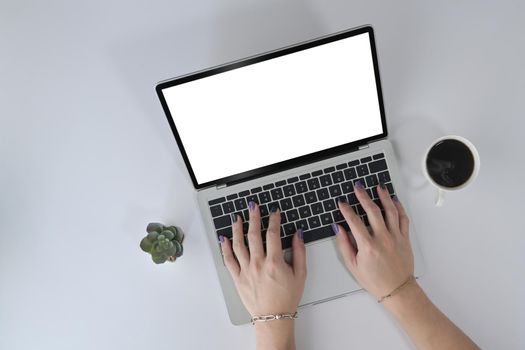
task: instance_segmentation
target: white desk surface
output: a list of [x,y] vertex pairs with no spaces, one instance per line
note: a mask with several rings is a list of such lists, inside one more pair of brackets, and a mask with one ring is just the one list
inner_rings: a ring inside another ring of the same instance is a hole
[[[362,2],[337,0],[285,1],[106,1],[3,1],[0,7],[0,349],[254,349],[254,335],[251,326],[235,327],[229,323],[187,172],[153,89],[156,82],[170,77],[368,22],[375,26],[389,128],[409,190],[408,202],[426,263],[426,272],[420,282],[437,305],[485,349],[525,349],[525,290],[524,167],[525,7],[522,1]],[[299,349],[408,349],[412,346],[393,320],[364,292],[302,311],[295,328]],[[433,191],[422,183],[418,165],[424,148],[434,137],[451,133],[465,136],[478,146],[482,162],[480,176],[469,188],[449,196],[443,209],[433,207]],[[137,246],[149,221],[179,224],[187,234],[184,257],[174,264],[155,266]]]

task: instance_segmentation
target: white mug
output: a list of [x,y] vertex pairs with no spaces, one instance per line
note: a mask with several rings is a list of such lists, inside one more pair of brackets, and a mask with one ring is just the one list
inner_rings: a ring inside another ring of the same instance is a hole
[[[443,205],[445,193],[448,191],[455,191],[463,188],[470,184],[477,176],[479,172],[480,164],[480,159],[479,154],[477,150],[473,144],[468,140],[463,137],[454,135],[448,135],[437,139],[429,146],[424,155],[422,165],[423,172],[428,181],[437,189],[435,205],[439,207]],[[432,148],[438,143],[444,140],[450,140],[448,139],[456,140],[464,144],[470,151],[474,159],[474,167],[470,177],[465,182],[458,186],[454,187],[446,187],[439,184],[434,181],[428,172],[426,161],[429,153]]]

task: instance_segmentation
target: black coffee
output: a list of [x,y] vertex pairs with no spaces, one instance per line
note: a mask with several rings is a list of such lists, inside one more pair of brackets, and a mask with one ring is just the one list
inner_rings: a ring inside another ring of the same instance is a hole
[[438,185],[451,188],[460,186],[469,180],[474,170],[474,156],[468,147],[463,143],[454,139],[446,139],[437,143],[432,147],[427,156],[426,163],[427,170],[430,176]]

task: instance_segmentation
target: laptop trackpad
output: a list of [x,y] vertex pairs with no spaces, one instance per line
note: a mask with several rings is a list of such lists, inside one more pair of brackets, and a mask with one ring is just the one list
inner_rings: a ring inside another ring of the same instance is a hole
[[[307,269],[307,278],[304,293],[300,305],[318,302],[346,294],[361,289],[350,273],[346,268],[337,250],[335,238],[325,240],[306,245]],[[285,251],[285,257],[286,261],[291,261],[291,251]]]

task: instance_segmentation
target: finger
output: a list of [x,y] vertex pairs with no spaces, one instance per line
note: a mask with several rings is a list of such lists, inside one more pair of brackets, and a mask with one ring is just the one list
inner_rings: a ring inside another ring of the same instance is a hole
[[356,196],[367,215],[374,234],[382,233],[386,230],[386,226],[382,216],[380,208],[374,203],[367,193],[361,180],[358,180],[354,186]]
[[386,223],[388,228],[390,232],[395,234],[400,232],[399,220],[399,216],[398,211],[391,198],[387,188],[382,183],[377,186],[377,191],[383,207],[385,211]]
[[347,203],[338,200],[338,205],[340,210],[349,226],[352,233],[356,241],[358,249],[360,249],[371,242],[371,238],[370,234],[367,229],[360,217],[356,214],[352,207]]
[[292,240],[293,266],[294,273],[297,277],[305,279],[306,275],[306,252],[303,237],[303,230],[299,229],[294,236]]
[[356,256],[357,252],[352,244],[349,236],[345,229],[340,225],[334,223],[332,225],[332,229],[336,235],[336,241],[338,249],[346,265],[351,271],[352,273],[357,264]]
[[238,262],[234,255],[230,241],[227,237],[221,236],[219,238],[224,261],[225,265],[235,281],[240,272],[240,267]]
[[242,219],[240,215],[236,214],[231,214],[232,218],[233,242],[233,250],[239,262],[241,269],[245,268],[249,263],[250,257],[244,241],[243,229],[242,224]]
[[392,198],[394,205],[395,205],[398,212],[399,218],[399,225],[401,234],[407,237],[409,236],[409,219],[407,214],[403,206],[396,195]]
[[279,208],[275,207],[270,208],[271,212],[269,218],[269,223],[266,235],[266,242],[267,256],[272,259],[278,259],[283,260],[282,246],[280,236],[280,225],[281,217],[280,213]]
[[250,253],[250,257],[253,259],[259,259],[264,257],[264,253],[261,234],[261,224],[260,211],[258,205],[254,202],[249,202],[249,227],[247,236]]

